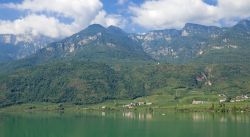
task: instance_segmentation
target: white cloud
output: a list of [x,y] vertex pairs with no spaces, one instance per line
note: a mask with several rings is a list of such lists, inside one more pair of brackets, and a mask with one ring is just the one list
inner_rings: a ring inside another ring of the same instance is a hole
[[216,14],[217,12],[219,16],[219,18],[224,19],[228,19],[230,20],[234,18],[246,18],[250,16],[250,1],[248,0],[219,0],[218,3]]
[[179,28],[183,27],[185,23],[189,22],[194,23],[198,23],[206,25],[219,25],[221,20],[231,21],[236,18],[245,18],[250,16],[250,0],[218,0],[218,5],[214,6],[207,4],[201,0],[149,0],[140,5],[131,5],[129,8],[132,14],[132,20],[134,23],[146,28],[150,29],[173,28]]
[[77,24],[81,24],[86,25],[95,17],[102,8],[102,3],[98,0],[24,0],[22,4],[9,4],[7,5],[8,7],[17,9],[22,10],[28,10],[35,13],[45,12],[50,13],[55,13],[59,16],[68,17],[73,18]]
[[127,0],[117,0],[117,4],[120,5],[122,5],[126,3],[127,2],[129,1]]
[[[13,3],[2,5],[3,6],[23,11],[28,11],[30,14],[17,20],[11,21],[0,20],[0,33],[22,34],[23,33],[40,34],[51,37],[55,37],[68,36],[72,34],[77,32],[86,27],[95,20],[101,16],[104,16],[96,22],[105,25],[119,25],[119,19],[122,19],[117,15],[108,15],[103,9],[103,3],[99,0],[24,0],[21,4],[17,4]],[[59,19],[60,17],[73,19],[73,22],[69,24],[60,21]],[[47,15],[54,15],[52,16],[45,16]]]
[[[200,0],[145,0],[142,4],[138,5],[130,2],[129,11],[132,15],[131,20],[123,16],[115,14],[108,14],[103,8],[103,3],[99,0],[23,0],[23,2],[18,4],[14,3],[6,4],[0,4],[0,7],[3,6],[23,11],[27,11],[27,15],[13,21],[0,20],[0,34],[3,33],[17,34],[30,33],[36,35],[40,34],[51,37],[65,37],[77,32],[93,23],[97,23],[106,26],[115,25],[124,28],[126,23],[132,20],[133,23],[148,29],[178,28],[183,27],[186,22],[197,23],[207,25],[220,25],[221,21],[224,24],[231,25],[235,23],[235,18],[240,19],[250,17],[250,0],[218,0],[218,4],[215,6],[209,5]],[[70,24],[59,20],[62,18],[69,18],[73,20]],[[117,4],[123,4],[130,1],[126,0],[117,0]]]
[[28,16],[20,19],[18,19],[12,22],[10,21],[0,21],[0,32],[4,34],[26,34],[26,33],[34,35],[43,35],[53,37],[53,38],[66,36],[67,35],[71,35],[72,31],[73,31],[70,25],[64,24],[59,22],[58,19],[51,17],[47,17],[43,15],[38,15],[32,14]]
[[91,23],[92,24],[101,24],[105,26],[106,27],[111,26],[109,25],[121,26],[119,27],[124,27],[126,21],[124,20],[122,16],[114,14],[108,14],[103,10],[99,12],[99,13]]

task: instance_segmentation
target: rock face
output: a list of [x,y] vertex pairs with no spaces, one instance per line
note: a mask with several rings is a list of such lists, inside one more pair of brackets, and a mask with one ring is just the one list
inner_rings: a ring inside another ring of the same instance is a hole
[[206,26],[195,24],[187,23],[184,28],[180,30],[170,29],[163,30],[153,31],[147,33],[139,34],[131,34],[130,37],[136,41],[140,42],[145,52],[155,59],[160,60],[177,61],[184,62],[190,60],[194,58],[201,57],[212,52],[216,52],[220,50],[226,51],[227,50],[236,50],[243,47],[247,48],[245,44],[250,42],[250,21],[244,19],[234,26],[230,28],[222,28],[211,26]]
[[18,35],[4,34],[0,34],[0,54],[1,52],[0,58],[0,62],[4,62],[12,60],[21,59],[26,57],[45,47],[47,44],[55,40],[55,39],[50,38],[42,36],[23,35]]
[[63,40],[49,44],[47,47],[38,52],[36,56],[43,58],[63,58],[68,57],[82,59],[106,60],[113,59],[140,59],[145,60],[152,58],[146,54],[140,44],[140,43],[130,38],[128,33],[124,32],[124,31],[117,27],[111,26],[107,28],[100,25],[94,24],[83,30]]
[[[229,28],[223,28],[212,26],[205,26],[196,24],[188,23],[181,30],[171,29],[160,30],[139,34],[130,34],[117,27],[113,26],[106,28],[97,24],[91,25],[87,28],[69,37],[57,42],[51,43],[56,40],[42,36],[18,35],[0,35],[0,62],[25,58],[26,57],[39,51],[36,56],[40,58],[61,57],[71,56],[88,59],[112,59],[110,58],[119,59],[141,59],[146,60],[150,58],[155,60],[172,62],[175,63],[184,63],[198,59],[198,60],[212,63],[217,61],[219,59],[224,59],[218,62],[225,62],[225,59],[229,58],[234,62],[239,61],[250,59],[249,51],[250,51],[250,20],[243,20],[234,26]],[[241,57],[237,56],[241,53]],[[222,58],[218,58],[219,55]]]

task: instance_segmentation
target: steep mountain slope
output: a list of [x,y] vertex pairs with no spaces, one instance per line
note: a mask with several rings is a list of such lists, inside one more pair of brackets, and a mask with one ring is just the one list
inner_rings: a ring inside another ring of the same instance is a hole
[[[129,38],[128,34],[116,27],[112,26],[105,28],[99,25],[91,25],[88,28],[61,41],[52,43],[27,58],[12,62],[2,65],[0,75],[0,103],[2,106],[19,103],[30,102],[70,102],[78,104],[93,103],[100,102],[112,98],[132,98],[144,95],[143,85],[137,85],[136,83],[141,81],[136,78],[132,80],[132,74],[129,70],[129,66],[133,65],[132,62],[140,63],[146,61],[152,61],[151,57],[145,53],[139,43]],[[126,64],[123,69],[122,65],[122,64]],[[126,74],[124,69],[127,69]]]
[[85,29],[80,32],[73,35],[61,41],[50,44],[49,46],[41,50],[33,56],[41,59],[42,60],[46,59],[71,58],[81,59],[88,60],[88,59],[93,60],[98,60],[107,61],[116,59],[123,60],[121,59],[128,60],[147,60],[151,59],[143,50],[139,43],[131,39],[128,34],[119,28],[112,26],[105,28],[100,25],[94,24]]
[[[248,60],[250,56],[249,51],[249,21],[245,20],[230,28],[209,27],[195,24],[188,24],[181,30],[172,30],[153,31],[146,34],[134,35],[136,34],[128,34],[119,28],[112,26],[105,28],[99,25],[92,25],[76,34],[58,42],[52,43],[27,58],[1,65],[0,72],[0,106],[31,102],[68,102],[78,104],[85,104],[96,103],[111,99],[120,99],[135,98],[160,92],[166,92],[174,96],[176,92],[181,90],[182,95],[195,91],[218,94],[221,93],[229,95],[240,95],[250,92],[250,64]],[[165,63],[161,60],[174,62],[173,64]],[[152,59],[151,57],[160,60],[159,63]],[[180,61],[185,64],[178,64]]]
[[44,48],[38,51],[34,54],[23,59],[16,61],[9,62],[1,65],[0,69],[0,73],[10,73],[15,70],[21,68],[25,68],[33,66],[40,64],[51,62],[56,62],[59,60],[68,60],[72,59],[75,60],[104,62],[108,63],[123,62],[152,61],[153,59],[147,54],[143,50],[140,44],[136,41],[132,40],[129,36],[130,35],[117,27],[113,26],[106,28],[98,24],[94,24],[79,32],[69,37],[57,42],[50,43]]
[[56,40],[54,39],[42,36],[21,35],[2,34],[0,34],[0,62],[5,62],[13,60],[21,59],[33,54],[37,51],[45,47],[47,44],[52,42]]
[[[250,50],[249,41],[250,43],[250,21],[246,20],[243,20],[231,28],[222,28],[211,26],[206,26],[195,24],[187,23],[182,30],[178,30],[172,29],[168,30],[152,31],[148,33],[142,34],[135,34],[131,35],[131,37],[141,43],[145,51],[149,54],[154,58],[160,60],[166,60],[172,62],[179,62],[186,63],[191,60],[198,58],[203,58],[197,60],[205,62],[207,61],[212,62],[216,62],[216,59],[210,58],[216,55],[217,56],[224,56],[226,62],[233,62],[238,61],[241,59],[236,59],[234,55],[238,55],[240,51],[244,51],[243,53]],[[230,55],[234,54],[231,59]],[[223,62],[223,60],[220,60],[219,63]],[[250,59],[249,56],[245,56]],[[242,56],[247,55],[246,53]]]
[[249,60],[250,60],[250,32],[250,21],[248,20],[243,20],[234,26],[230,28],[224,29],[224,34],[220,37],[217,38],[218,44],[219,46],[213,46],[212,48],[208,48],[206,52],[202,55],[195,58],[195,62],[202,63],[224,63],[237,65],[242,64],[250,64]]

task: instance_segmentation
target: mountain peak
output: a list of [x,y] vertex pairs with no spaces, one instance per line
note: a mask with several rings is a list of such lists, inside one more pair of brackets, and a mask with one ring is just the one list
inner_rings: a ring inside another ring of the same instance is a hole
[[221,28],[220,27],[212,26],[208,26],[197,24],[191,23],[187,23],[182,30],[187,32],[190,33],[194,33],[198,34],[203,33],[212,33],[216,32],[217,33],[221,31]]
[[242,20],[239,22],[234,26],[233,25],[233,29],[234,29],[240,33],[246,33],[247,31],[247,35],[249,31],[250,33],[250,20],[244,19],[246,20]]
[[91,35],[101,32],[106,31],[106,28],[99,24],[93,24],[89,26],[85,29],[73,35],[73,36],[76,35],[87,35],[87,34]]
[[111,25],[111,27],[110,25],[107,29],[112,32],[115,33],[125,33],[122,29],[116,26]]
[[93,24],[89,26],[85,29],[90,30],[97,30],[97,31],[101,30],[105,30],[106,28],[99,24]]
[[111,25],[106,29],[117,29],[121,30],[122,29],[118,27],[113,25]]
[[237,26],[250,27],[250,20],[246,19],[242,20],[238,23],[234,26]]
[[186,30],[199,29],[204,29],[208,27],[203,25],[191,23],[186,23],[183,29]]

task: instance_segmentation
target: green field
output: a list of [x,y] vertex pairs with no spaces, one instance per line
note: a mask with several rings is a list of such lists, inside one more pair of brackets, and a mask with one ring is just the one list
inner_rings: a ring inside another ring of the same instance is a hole
[[[250,112],[250,99],[244,101],[231,103],[230,102],[220,103],[219,102],[220,97],[215,94],[206,94],[203,92],[194,91],[190,93],[183,96],[176,97],[176,95],[169,95],[168,93],[160,92],[156,94],[149,96],[142,97],[131,100],[109,100],[102,103],[94,104],[82,105],[78,105],[67,103],[34,103],[15,105],[9,107],[1,108],[0,112],[38,112],[42,111],[47,112],[67,112],[71,113],[87,111],[92,111],[90,110],[99,111],[145,111],[149,111],[153,112],[154,111],[167,112],[171,111],[184,112]],[[192,104],[192,100],[199,100],[206,102],[203,104]],[[132,104],[138,104],[129,108],[125,105]],[[146,104],[139,105],[138,102],[143,102]]]

